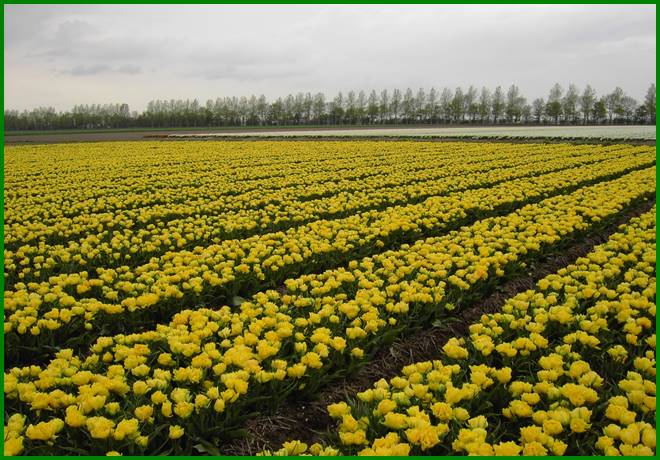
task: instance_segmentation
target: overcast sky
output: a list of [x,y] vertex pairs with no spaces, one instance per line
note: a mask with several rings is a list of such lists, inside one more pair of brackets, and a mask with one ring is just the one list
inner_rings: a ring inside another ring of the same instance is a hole
[[5,5],[5,108],[20,109],[51,105],[62,111],[80,103],[126,102],[135,110],[142,110],[151,98],[198,98],[201,102],[220,96],[263,94],[271,98],[297,92],[325,92],[327,96],[352,89],[413,88],[517,85],[528,99],[546,95],[553,83],[592,84],[601,95],[619,85],[634,98],[642,99],[650,83],[655,81],[656,30],[655,5],[595,5],[507,6],[489,5],[361,6],[303,5],[299,6],[229,5]]

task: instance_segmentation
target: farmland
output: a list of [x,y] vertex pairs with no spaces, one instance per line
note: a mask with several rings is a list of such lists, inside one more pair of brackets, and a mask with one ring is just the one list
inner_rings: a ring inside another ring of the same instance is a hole
[[621,126],[604,125],[595,126],[504,126],[486,127],[482,126],[474,127],[469,126],[433,127],[408,127],[404,125],[396,127],[380,127],[344,129],[339,128],[319,130],[312,129],[284,130],[253,130],[247,129],[213,133],[194,133],[168,134],[169,138],[220,138],[243,137],[279,137],[288,138],[292,137],[309,138],[315,137],[322,138],[354,137],[358,138],[367,137],[400,138],[445,138],[460,139],[464,138],[485,139],[534,139],[538,140],[567,139],[575,140],[579,139],[606,140],[656,140],[656,126],[639,125]]
[[153,140],[153,138],[174,140],[183,139],[212,139],[239,140],[247,138],[274,140],[356,139],[389,140],[503,140],[555,142],[565,140],[584,142],[608,142],[618,141],[654,144],[656,137],[656,127],[651,125],[621,125],[577,126],[491,126],[445,125],[434,126],[422,125],[401,124],[395,125],[337,126],[279,126],[257,127],[192,128],[124,129],[73,130],[27,131],[9,131],[5,133],[5,144],[31,144],[81,142]]
[[5,146],[4,327],[5,455],[162,455],[236,454],[389,455],[655,455],[655,242],[656,147],[626,144],[374,141],[148,141],[132,142]]

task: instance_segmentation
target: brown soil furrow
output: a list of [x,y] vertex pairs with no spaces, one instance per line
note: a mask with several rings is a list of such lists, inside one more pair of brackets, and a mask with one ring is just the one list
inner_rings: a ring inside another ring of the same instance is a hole
[[552,144],[556,143],[578,145],[582,144],[605,145],[623,144],[656,146],[656,140],[651,139],[605,138],[580,138],[542,137],[527,137],[505,136],[496,137],[486,136],[453,137],[449,136],[349,136],[251,136],[247,135],[243,136],[211,136],[205,137],[201,136],[187,137],[182,136],[172,137],[168,135],[152,135],[143,137],[147,140],[178,141],[246,141],[307,141],[311,142],[320,141],[354,142],[359,141],[381,141],[454,142],[532,144]]

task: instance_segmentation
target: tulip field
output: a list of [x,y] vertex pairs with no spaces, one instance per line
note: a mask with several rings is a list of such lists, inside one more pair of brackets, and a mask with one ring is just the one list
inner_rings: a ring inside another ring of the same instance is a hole
[[[183,140],[8,146],[4,148],[4,455],[647,455],[656,455],[655,347],[656,151],[650,145],[391,141],[205,141]],[[478,311],[485,298],[497,294],[504,297],[496,311],[482,311],[464,325],[466,333],[446,338],[431,359],[400,361],[396,374],[379,373],[374,364],[395,342],[457,323],[465,311]],[[369,367],[377,378],[322,408],[328,421],[322,429],[266,428],[257,441],[249,426],[260,416],[283,420],[283,407],[336,390]],[[512,292],[503,288],[522,279],[528,283]],[[563,263],[545,272],[551,261]]]

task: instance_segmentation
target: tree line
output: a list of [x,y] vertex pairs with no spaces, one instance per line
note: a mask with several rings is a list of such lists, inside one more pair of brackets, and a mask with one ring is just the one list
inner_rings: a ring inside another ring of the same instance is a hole
[[618,87],[608,94],[599,96],[589,84],[582,91],[572,83],[565,90],[558,82],[550,90],[546,99],[538,97],[529,103],[515,84],[505,90],[499,86],[492,91],[484,87],[479,90],[475,87],[437,90],[421,88],[414,92],[409,88],[405,90],[359,91],[340,92],[330,100],[322,93],[304,93],[292,94],[269,101],[263,96],[217,98],[202,104],[197,100],[151,100],[143,112],[130,111],[128,104],[106,104],[78,105],[69,111],[58,112],[52,107],[41,107],[28,111],[8,110],[4,112],[5,130],[93,129],[106,128],[145,128],[322,125],[455,124],[656,124],[656,84],[651,84],[643,101],[637,101]]

